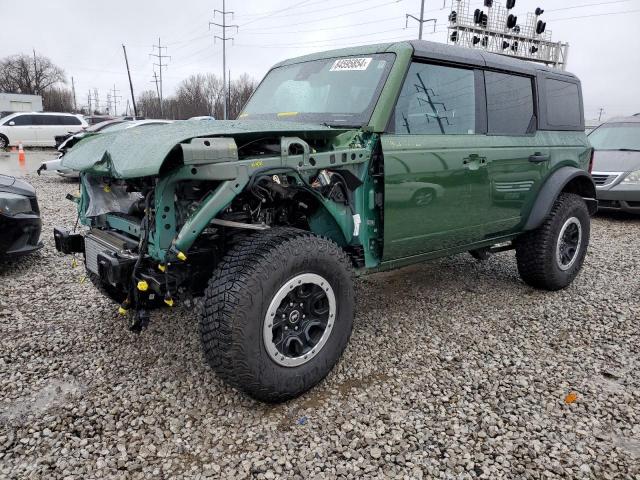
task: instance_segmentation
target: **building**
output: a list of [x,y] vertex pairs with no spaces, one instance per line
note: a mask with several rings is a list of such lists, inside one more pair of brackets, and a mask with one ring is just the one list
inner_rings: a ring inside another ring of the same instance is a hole
[[0,112],[20,112],[24,111],[31,112],[38,112],[43,111],[42,97],[40,95],[36,95],[12,93],[0,93]]

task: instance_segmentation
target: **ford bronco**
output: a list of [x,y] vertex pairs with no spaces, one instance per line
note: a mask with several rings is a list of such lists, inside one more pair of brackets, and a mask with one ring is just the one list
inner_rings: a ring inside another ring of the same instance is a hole
[[58,227],[54,232],[57,249],[68,254],[83,254],[88,276],[98,288],[118,303],[135,331],[147,325],[150,309],[199,297],[201,341],[208,364],[226,381],[257,399],[274,403],[300,395],[323,379],[340,357],[350,337],[355,308],[353,276],[463,252],[482,258],[494,252],[515,249],[518,270],[524,282],[536,288],[555,290],[568,286],[580,271],[589,243],[590,217],[597,208],[595,187],[589,173],[592,150],[585,134],[580,81],[572,74],[485,52],[422,41],[413,41],[331,51],[283,61],[270,70],[236,121],[183,122],[84,138],[66,154],[62,165],[81,172],[81,192],[76,198],[81,233]]

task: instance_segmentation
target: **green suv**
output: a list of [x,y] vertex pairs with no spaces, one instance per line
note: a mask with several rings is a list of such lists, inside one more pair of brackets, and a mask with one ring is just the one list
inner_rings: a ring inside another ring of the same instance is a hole
[[297,396],[322,380],[340,357],[350,337],[355,309],[354,276],[468,251],[480,259],[493,252],[515,249],[520,277],[533,287],[556,291],[570,284],[582,266],[589,240],[591,214],[597,209],[594,184],[588,172],[592,151],[584,131],[581,85],[576,76],[505,57],[431,42],[415,41],[336,50],[284,61],[269,71],[236,121],[181,122],[84,138],[63,158],[64,167],[81,171],[81,194],[76,198],[81,234],[57,227],[54,232],[57,249],[68,254],[83,253],[88,276],[98,288],[118,303],[135,331],[147,324],[150,309],[201,296],[200,327],[205,359],[222,378],[255,398],[273,403]]

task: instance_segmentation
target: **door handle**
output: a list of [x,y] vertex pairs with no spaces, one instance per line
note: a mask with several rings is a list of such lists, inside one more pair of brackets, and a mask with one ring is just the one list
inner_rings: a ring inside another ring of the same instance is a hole
[[537,152],[530,156],[529,157],[529,161],[533,163],[541,163],[549,160],[551,155],[547,154],[543,154],[539,152]]
[[467,157],[463,159],[463,165],[467,165],[467,168],[473,169],[473,167],[477,168],[482,165],[485,165],[487,160],[486,157],[483,157],[477,154],[471,154]]

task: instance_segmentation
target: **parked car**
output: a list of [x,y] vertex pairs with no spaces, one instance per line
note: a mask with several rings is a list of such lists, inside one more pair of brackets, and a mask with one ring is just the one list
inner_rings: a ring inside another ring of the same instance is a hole
[[600,126],[589,135],[589,139],[595,150],[592,175],[596,186],[599,210],[614,210],[640,214],[640,116],[635,115],[630,117],[623,117],[610,120]]
[[39,241],[41,230],[41,222],[35,189],[28,183],[10,176],[0,174],[0,259],[4,259],[30,253],[42,248],[43,244]]
[[94,125],[105,122],[106,121],[115,119],[115,117],[106,115],[85,115],[84,118],[86,122],[90,125]]
[[189,118],[188,120],[206,120],[204,121],[211,120],[216,120],[215,117],[207,115],[205,116],[197,116]]
[[76,134],[72,135],[60,144],[57,148],[60,152],[59,156],[54,160],[47,161],[43,162],[37,170],[39,176],[43,170],[51,171],[55,171],[61,176],[69,178],[78,178],[80,172],[62,167],[62,159],[68,150],[72,147],[79,141],[87,136],[93,135],[106,132],[113,132],[133,128],[170,123],[172,121],[164,120],[139,120],[135,121],[117,120],[109,120],[92,126]]
[[[61,135],[55,137],[55,148],[60,150],[60,146],[64,143],[65,144],[64,149],[70,148],[75,142],[81,138],[83,138],[86,132],[91,133],[99,132],[111,126],[126,122],[126,120],[122,119],[113,119],[94,124],[76,133],[68,133]],[[72,137],[75,139],[70,142],[66,141]]]
[[0,148],[21,144],[25,146],[33,146],[54,147],[56,136],[72,132],[77,132],[89,126],[81,116],[64,113],[50,113],[32,112],[30,113],[14,113],[0,119]]
[[578,276],[589,244],[590,216],[596,211],[595,187],[588,171],[592,150],[585,134],[580,80],[572,74],[486,52],[423,41],[415,41],[330,51],[284,61],[269,71],[236,121],[180,122],[144,132],[129,129],[117,135],[89,137],[67,153],[62,166],[81,171],[81,190],[75,204],[85,231],[76,235],[61,227],[53,230],[57,248],[64,253],[83,253],[89,278],[103,293],[119,303],[134,332],[146,326],[150,308],[203,295],[200,331],[205,356],[213,369],[229,383],[262,401],[278,402],[300,395],[324,378],[341,356],[351,334],[355,308],[353,273],[363,274],[463,252],[496,252],[514,248],[520,277],[535,289],[558,290],[567,286]]

